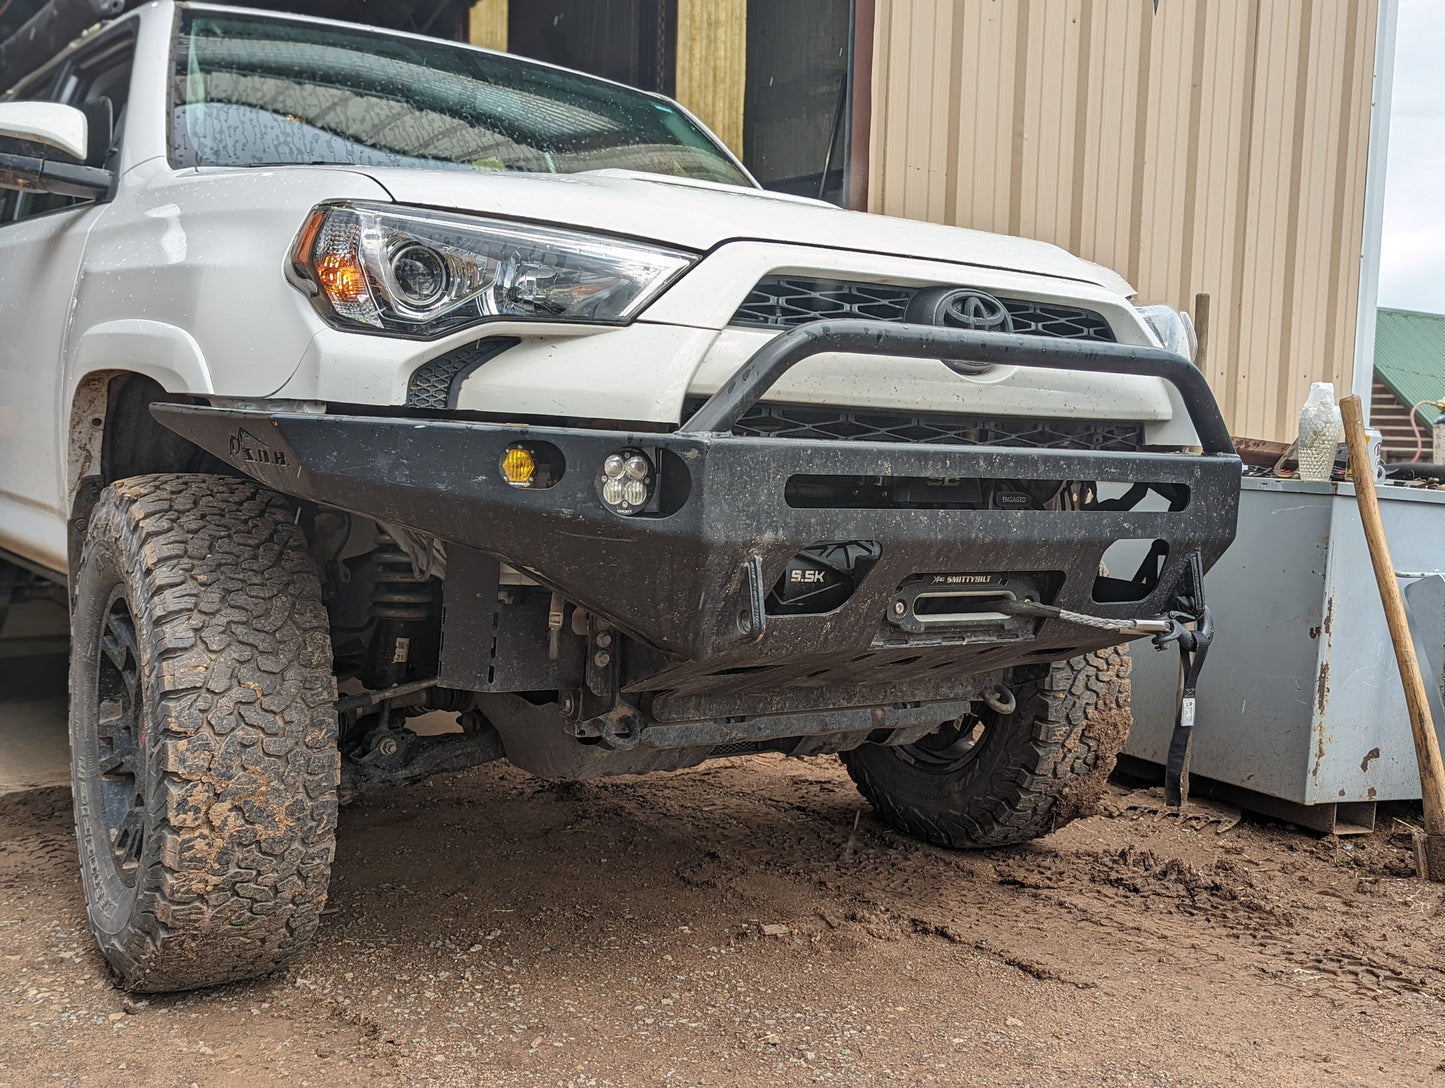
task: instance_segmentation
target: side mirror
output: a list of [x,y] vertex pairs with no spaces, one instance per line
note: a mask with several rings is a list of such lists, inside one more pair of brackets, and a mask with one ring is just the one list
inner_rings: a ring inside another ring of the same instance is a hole
[[75,159],[84,159],[88,150],[87,134],[88,124],[85,114],[75,107],[55,103],[23,101],[0,103],[0,136],[38,143],[63,152]]
[[[108,146],[109,134],[97,131],[93,141],[90,121],[85,113],[71,106],[42,102],[0,102],[0,139],[21,141],[40,146],[40,150],[51,149],[76,162],[53,160],[49,155],[39,156],[0,152],[0,188],[28,190],[93,199],[109,192],[114,180],[113,172],[93,163],[96,155],[96,145]],[[96,121],[104,121],[97,112]]]

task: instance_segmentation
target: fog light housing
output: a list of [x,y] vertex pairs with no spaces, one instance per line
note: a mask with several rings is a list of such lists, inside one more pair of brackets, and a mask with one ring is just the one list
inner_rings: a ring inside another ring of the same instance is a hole
[[653,463],[643,451],[635,449],[623,449],[610,454],[605,458],[597,479],[599,493],[605,505],[615,513],[624,516],[632,516],[642,511],[654,497],[656,473]]
[[531,487],[536,473],[536,460],[531,450],[523,446],[511,446],[505,451],[501,464],[501,473],[510,485],[517,487]]

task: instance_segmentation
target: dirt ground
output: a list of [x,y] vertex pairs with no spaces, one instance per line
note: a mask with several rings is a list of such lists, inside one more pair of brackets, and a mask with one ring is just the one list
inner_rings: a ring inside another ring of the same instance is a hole
[[1341,841],[1250,818],[1234,827],[1141,814],[1149,795],[1111,785],[1097,814],[1024,848],[960,855],[889,832],[868,812],[837,762],[752,755],[669,775],[562,787],[495,764],[343,810],[330,904],[314,947],[293,967],[262,981],[172,997],[129,998],[115,989],[87,931],[75,863],[68,792],[49,788],[0,799],[0,1085],[210,1086],[513,1085],[805,1085],[1445,1086],[1445,940],[1441,888],[1414,880],[1406,827],[1386,815],[1374,836]]

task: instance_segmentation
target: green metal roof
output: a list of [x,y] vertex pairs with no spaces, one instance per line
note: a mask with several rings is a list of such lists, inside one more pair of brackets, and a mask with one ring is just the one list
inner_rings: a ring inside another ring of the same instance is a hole
[[[1424,400],[1440,400],[1445,397],[1445,315],[1381,308],[1377,312],[1374,364],[1375,373],[1408,406]],[[1417,412],[1418,420],[1426,426],[1432,425],[1439,412],[1428,407]]]

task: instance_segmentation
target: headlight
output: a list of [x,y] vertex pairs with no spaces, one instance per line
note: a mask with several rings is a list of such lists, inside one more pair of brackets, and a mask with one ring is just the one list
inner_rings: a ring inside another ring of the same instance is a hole
[[296,240],[290,266],[291,279],[309,293],[325,318],[338,328],[379,331],[430,338],[487,320],[511,319],[620,324],[634,316],[695,258],[692,254],[600,236],[481,218],[384,205],[338,204],[318,206]]
[[1158,304],[1138,307],[1139,313],[1154,332],[1165,349],[1194,361],[1198,346],[1197,334],[1188,313],[1176,310],[1168,305]]

